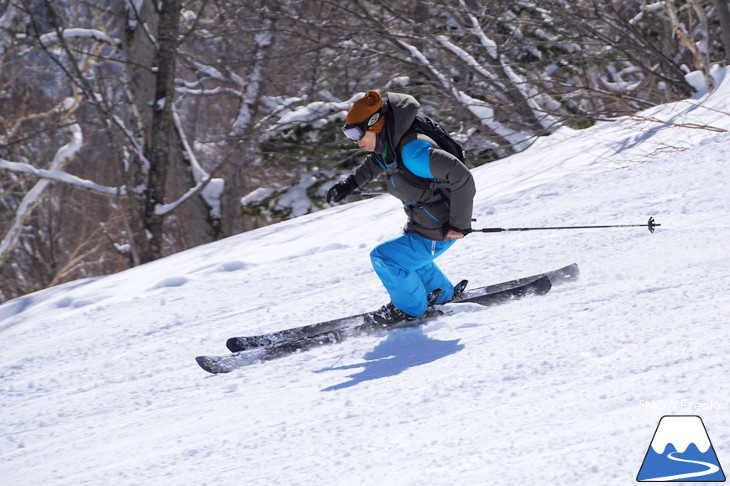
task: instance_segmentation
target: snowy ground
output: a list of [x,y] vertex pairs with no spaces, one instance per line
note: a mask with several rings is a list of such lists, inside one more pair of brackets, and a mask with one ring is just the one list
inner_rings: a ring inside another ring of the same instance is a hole
[[341,206],[207,245],[116,275],[73,282],[0,305],[0,396],[0,478],[11,485],[215,485],[252,484],[393,485],[480,484],[517,485],[633,485],[660,417],[668,413],[701,415],[726,475],[730,472],[730,255],[729,132],[686,127],[692,123],[730,130],[730,75],[713,94],[643,112],[664,122],[625,119],[578,132],[563,130],[514,157],[477,169],[476,227],[645,223],[652,214],[662,226],[654,235],[642,228],[469,235],[440,259],[441,267],[455,279],[467,278],[477,286],[578,262],[583,270],[580,281],[555,288],[550,294],[490,309],[457,313],[417,328],[369,336],[218,376],[206,374],[193,360],[197,354],[223,354],[227,337],[280,329],[377,308],[387,297],[369,266],[368,251],[379,242],[396,235],[405,218],[396,201],[387,197]]

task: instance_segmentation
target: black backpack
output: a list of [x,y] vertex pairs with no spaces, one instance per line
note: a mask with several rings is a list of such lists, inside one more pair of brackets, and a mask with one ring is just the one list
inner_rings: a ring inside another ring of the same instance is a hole
[[[416,116],[409,130],[413,130],[417,133],[425,135],[435,142],[439,148],[457,157],[460,161],[464,162],[465,158],[462,148],[448,133],[440,124],[427,117]],[[414,174],[406,168],[401,159],[399,147],[396,151],[397,169],[404,178],[412,185],[425,189],[440,189],[438,192],[443,199],[449,200],[449,192],[446,184],[431,179],[423,178]]]
[[433,140],[437,144],[439,148],[453,155],[463,162],[465,161],[463,150],[460,144],[453,139],[440,124],[427,117],[417,116],[411,126],[417,133],[425,135]]

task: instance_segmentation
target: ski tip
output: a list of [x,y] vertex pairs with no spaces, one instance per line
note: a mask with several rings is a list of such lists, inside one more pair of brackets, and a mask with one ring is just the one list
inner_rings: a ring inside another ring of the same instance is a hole
[[577,263],[573,263],[567,267],[569,270],[568,272],[573,281],[578,279],[580,275],[580,271],[579,267]]
[[233,337],[235,338],[229,338],[226,342],[226,347],[232,352],[242,351],[241,350],[238,342],[238,338]]
[[195,359],[199,366],[204,370],[213,374],[224,373],[228,370],[224,370],[217,366],[217,362],[208,356],[199,356],[195,358]]
[[203,356],[199,356],[195,358],[195,359],[197,363],[200,367],[206,371],[211,372],[209,364],[207,357]]
[[580,271],[579,267],[577,263],[573,263],[557,270],[543,274],[551,278],[553,285],[558,285],[563,283],[576,281],[580,275]]

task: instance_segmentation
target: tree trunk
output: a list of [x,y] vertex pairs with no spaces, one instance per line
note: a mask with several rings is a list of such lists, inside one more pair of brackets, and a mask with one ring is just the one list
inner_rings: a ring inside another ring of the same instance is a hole
[[152,121],[144,148],[150,163],[144,221],[149,234],[149,258],[153,260],[162,257],[163,231],[163,217],[157,213],[157,208],[164,204],[167,182],[168,168],[170,164],[171,145],[175,138],[175,129],[172,114],[172,107],[175,91],[176,50],[178,42],[181,0],[168,0],[159,3],[160,13],[157,40],[158,45],[155,90],[152,102]]
[[730,64],[730,2],[727,0],[714,0],[714,2],[721,27],[721,34],[725,55],[725,60],[727,64]]

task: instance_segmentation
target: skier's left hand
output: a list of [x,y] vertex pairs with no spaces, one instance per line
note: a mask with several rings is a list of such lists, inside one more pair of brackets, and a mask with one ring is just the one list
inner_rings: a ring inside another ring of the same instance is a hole
[[338,182],[329,189],[326,194],[326,202],[329,203],[332,201],[339,202],[353,192],[358,187],[353,175],[351,175],[344,181]]

